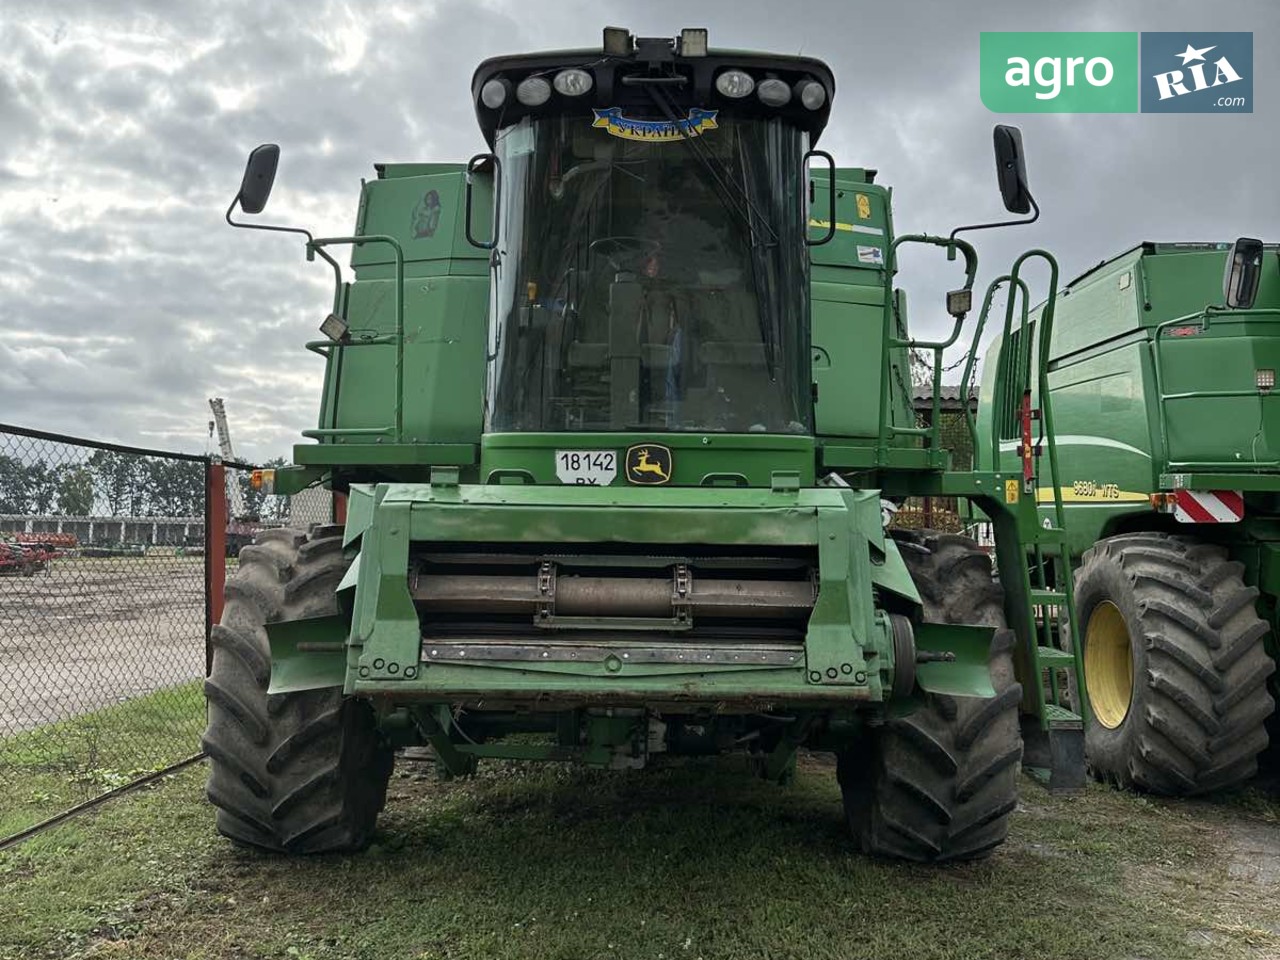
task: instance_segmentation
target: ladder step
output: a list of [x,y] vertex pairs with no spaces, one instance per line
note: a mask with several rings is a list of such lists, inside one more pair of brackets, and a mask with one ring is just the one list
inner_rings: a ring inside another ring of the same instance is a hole
[[1079,715],[1063,707],[1053,704],[1044,704],[1044,719],[1052,726],[1060,728],[1081,728],[1083,721]]
[[1038,645],[1036,649],[1036,658],[1039,666],[1074,663],[1075,658],[1073,653],[1053,647]]
[[1040,589],[1031,589],[1030,596],[1032,605],[1059,606],[1066,604],[1066,596],[1064,592],[1052,590]]

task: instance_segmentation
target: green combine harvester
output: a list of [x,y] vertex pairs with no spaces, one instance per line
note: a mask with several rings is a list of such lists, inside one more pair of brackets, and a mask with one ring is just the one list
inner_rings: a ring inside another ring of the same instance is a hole
[[[1016,435],[1018,439],[978,447],[978,460],[988,468],[1023,469],[1037,489],[1045,522],[1062,525],[1071,562],[1050,571],[1061,584],[1074,571],[1075,606],[1083,648],[1084,689],[1095,720],[1086,733],[1087,762],[1097,778],[1166,795],[1195,794],[1239,784],[1253,776],[1269,740],[1266,726],[1274,706],[1280,587],[1280,408],[1273,402],[1280,351],[1280,256],[1260,241],[1242,238],[1233,243],[1144,243],[1092,269],[1069,285],[1056,305],[1047,305],[993,343],[985,361],[978,422],[987,435]],[[1039,341],[1051,313],[1056,319],[1047,335],[1048,395],[1035,388],[1024,394],[1010,378],[1019,336]],[[1054,408],[1058,471],[1039,474],[1043,460],[1035,413],[1047,404]]]
[[[638,768],[664,756],[742,751],[765,778],[789,780],[800,748],[836,753],[847,819],[863,851],[925,862],[982,857],[1005,840],[1027,731],[1029,763],[1064,790],[1084,781],[1082,718],[1052,700],[1060,672],[1075,672],[1074,656],[1044,638],[1070,600],[1020,563],[1027,551],[1059,551],[1059,531],[1043,528],[1019,473],[953,471],[935,427],[919,427],[911,406],[909,349],[932,352],[936,414],[944,349],[956,342],[971,304],[977,254],[960,236],[894,235],[889,192],[868,168],[842,168],[817,148],[836,90],[829,67],[816,59],[708,49],[705,29],[652,39],[608,27],[602,48],[488,59],[476,71],[471,92],[488,151],[464,163],[385,163],[362,189],[354,236],[321,239],[287,226],[334,271],[335,301],[310,349],[326,363],[319,421],[288,467],[259,478],[278,494],[321,484],[346,497],[345,525],[265,532],[242,552],[213,641],[206,747],[219,829],[237,842],[294,853],[355,850],[370,842],[397,747],[428,744],[446,775],[468,775],[484,758],[579,762],[606,768]],[[964,262],[964,284],[946,297],[953,328],[945,340],[918,342],[907,333],[906,298],[893,282],[902,245],[926,244]],[[964,497],[993,518],[1000,565],[1016,572],[997,584],[989,555],[963,536],[885,532],[881,501],[924,495]],[[1000,191],[1010,212],[1032,212],[1018,130],[995,128]],[[252,152],[232,211],[262,212],[280,151],[268,144]],[[1000,389],[1022,391],[1041,375],[1042,359],[1022,352]],[[1013,266],[1040,261],[1052,305],[1058,277],[1052,256],[1032,250]],[[352,282],[329,251],[351,247]]]

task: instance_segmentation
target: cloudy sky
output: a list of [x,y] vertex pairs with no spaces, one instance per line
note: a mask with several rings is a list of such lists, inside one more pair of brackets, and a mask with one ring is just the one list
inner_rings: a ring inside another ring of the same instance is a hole
[[[1280,37],[1280,7],[1271,0],[1220,2],[858,2],[843,0],[795,2],[413,2],[60,0],[0,3],[0,421],[191,452],[205,449],[208,396],[224,396],[240,454],[256,460],[287,452],[298,431],[314,424],[322,362],[300,348],[328,307],[326,275],[290,238],[232,230],[221,221],[249,148],[263,140],[281,143],[283,156],[270,209],[272,219],[336,235],[352,228],[359,181],[377,161],[460,160],[483,148],[469,100],[469,75],[484,56],[528,50],[597,45],[603,24],[624,25],[643,35],[671,35],[684,26],[708,26],[713,46],[804,53],[830,62],[839,87],[824,144],[843,164],[875,167],[894,189],[899,230],[936,232],[1001,213],[990,154],[990,124],[1010,120],[1023,126],[1032,187],[1045,213],[1034,227],[977,235],[988,279],[1028,244],[1056,251],[1068,277],[1139,240],[1228,239],[1247,234],[1280,241],[1280,68],[1269,54]],[[980,30],[1246,30],[1255,32],[1255,113],[1243,115],[992,115],[978,99],[978,47]],[[918,334],[937,324],[941,292],[955,283],[943,264],[913,255],[900,278],[911,295]]]

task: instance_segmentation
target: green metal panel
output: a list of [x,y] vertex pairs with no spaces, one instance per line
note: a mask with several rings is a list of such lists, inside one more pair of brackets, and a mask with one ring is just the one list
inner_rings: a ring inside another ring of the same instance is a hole
[[[851,272],[866,273],[866,278],[856,280],[851,277],[841,282],[883,284],[882,270],[888,243],[892,238],[889,214],[889,191],[882,186],[846,179],[837,171],[836,191],[836,230],[831,242],[810,249],[815,279],[832,279],[820,268],[831,267],[846,277]],[[825,170],[819,163],[811,172],[813,185],[813,200],[810,207],[810,234],[815,237],[823,235],[827,229],[830,208]]]
[[[894,234],[890,208],[891,190],[867,182],[864,170],[838,171],[836,186],[836,232],[830,243],[812,249],[812,331],[813,375],[817,393],[815,424],[819,436],[844,437],[874,437],[879,435],[880,407],[866,400],[879,395],[882,368],[883,312],[887,287],[892,283],[885,270]],[[914,420],[906,349],[891,346],[889,415],[894,426],[913,426]],[[819,175],[815,178],[810,223],[811,233],[820,235],[828,223],[829,209],[827,181]],[[898,336],[906,337],[906,299],[902,291],[893,291]],[[916,446],[916,441],[897,441],[895,445]]]
[[271,676],[269,694],[276,694],[343,685],[347,674],[345,658],[349,624],[344,616],[323,617],[267,624],[267,631],[271,653]]
[[[483,277],[438,277],[406,279],[404,292],[405,336],[404,434],[406,442],[478,443],[481,431],[485,329],[488,283]],[[395,402],[393,370],[395,343],[334,347],[338,360],[331,361],[338,384],[336,425],[344,429],[381,427],[390,424]],[[351,286],[347,306],[347,318],[354,340],[394,333],[394,280],[360,280]],[[334,438],[337,443],[369,443],[369,436],[356,435]]]
[[[402,244],[407,262],[434,260],[487,260],[487,252],[470,246],[465,237],[465,197],[463,165],[451,165],[453,172],[375,180],[365,183],[356,228],[357,235],[374,234],[392,236]],[[475,230],[479,236],[487,236],[491,198],[488,178],[477,177],[474,201]],[[394,262],[386,245],[366,244],[353,247],[352,262],[361,276],[360,268]]]
[[800,485],[811,486],[814,482],[814,442],[811,437],[771,434],[659,433],[629,434],[595,433],[538,434],[534,433],[489,433],[482,439],[481,474],[493,483],[505,475],[537,484],[560,484],[556,471],[556,451],[589,451],[612,452],[617,459],[614,486],[630,486],[625,475],[624,457],[629,447],[650,444],[664,445],[672,451],[672,474],[668,482],[674,486],[770,486],[776,473],[791,473]]
[[1217,250],[1180,249],[1163,245],[1148,245],[1141,259],[1142,279],[1142,322],[1149,327],[1190,314],[1198,313],[1211,304],[1221,304],[1223,299],[1222,286],[1226,243]]
[[332,466],[356,465],[379,466],[405,465],[410,466],[452,465],[474,465],[478,459],[478,449],[476,444],[454,444],[417,442],[400,444],[389,443],[383,444],[371,443],[367,442],[318,443],[300,444],[294,446],[294,459],[297,464]]
[[1058,360],[1070,354],[1134,330],[1142,324],[1138,310],[1141,281],[1136,272],[1141,251],[1134,251],[1098,268],[1081,281],[1064,291],[1058,308],[1059,318],[1055,325],[1050,361]]
[[1183,335],[1170,336],[1166,329],[1160,339],[1161,387],[1166,398],[1165,407],[1167,455],[1171,472],[1192,469],[1196,463],[1238,464],[1239,470],[1260,463],[1271,470],[1280,459],[1280,395],[1259,393],[1255,380],[1258,370],[1280,371],[1280,315],[1267,316],[1258,312],[1242,313],[1214,314],[1206,330],[1193,325],[1177,327]]
[[[749,489],[725,490],[463,486],[440,489],[420,484],[352,487],[346,541],[360,546],[356,563],[339,589],[354,593],[346,660],[346,691],[411,699],[529,696],[579,702],[701,701],[784,702],[790,705],[878,702],[886,698],[895,667],[886,618],[873,607],[871,584],[910,600],[919,600],[894,543],[882,535],[876,491],[812,488],[784,493]],[[677,551],[694,544],[815,547],[819,561],[819,601],[811,616],[802,659],[789,666],[667,663],[488,661],[484,663],[420,662],[418,626],[405,576],[410,541],[466,543],[479,550],[484,543],[546,543],[551,532],[561,553],[574,543],[642,544]],[[333,684],[338,673],[336,617],[272,628],[279,688],[297,689]],[[954,652],[956,661],[935,666],[933,683],[950,692],[979,696],[984,690],[986,645],[962,631],[926,633],[929,650]],[[989,640],[990,628],[976,628]]]
[[[1062,361],[1048,375],[1054,395],[1057,431],[1056,440],[1062,462],[1061,495],[1073,520],[1066,531],[1071,550],[1076,556],[1094,542],[1120,515],[1150,511],[1149,493],[1153,488],[1154,461],[1146,399],[1150,376],[1149,365],[1144,363],[1148,347],[1145,340],[1119,340],[1103,353],[1076,354],[1080,359]],[[1002,442],[1002,454],[1009,469],[1015,469],[1017,441]],[[1043,481],[1036,492],[1047,512],[1053,493]],[[1068,313],[1073,304],[1065,301],[1064,313]]]
[[814,282],[812,325],[813,376],[817,389],[815,424],[819,436],[850,436],[873,437],[878,434],[879,413],[876,405],[865,402],[868,396],[877,396],[881,372],[880,343],[882,336],[883,287],[823,282]]
[[718,545],[763,544],[802,546],[816,544],[817,511],[820,506],[843,507],[838,491],[812,488],[780,492],[756,488],[671,487],[615,486],[611,487],[480,485],[444,488],[423,484],[395,484],[385,487],[384,504],[401,503],[417,505],[412,513],[411,536],[414,541],[464,541],[510,543],[595,543],[667,545],[700,544]]

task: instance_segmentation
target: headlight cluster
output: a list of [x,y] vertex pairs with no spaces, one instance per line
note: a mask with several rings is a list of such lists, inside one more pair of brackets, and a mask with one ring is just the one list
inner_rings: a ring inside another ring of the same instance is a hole
[[[524,106],[535,107],[545,104],[550,98],[552,90],[566,97],[578,97],[589,93],[594,85],[592,74],[576,67],[559,70],[550,81],[543,75],[528,76],[515,87],[515,99]],[[480,98],[485,107],[495,110],[500,108],[506,103],[511,91],[511,83],[499,77],[487,81],[481,89]]]
[[743,99],[754,91],[760,102],[769,107],[779,108],[787,105],[795,96],[807,110],[818,110],[826,101],[826,91],[822,84],[812,79],[802,79],[793,86],[773,76],[757,81],[745,71],[737,68],[723,70],[716,78],[715,87],[721,95],[731,99]]
[[[512,95],[523,107],[538,107],[549,102],[553,92],[568,98],[582,97],[591,92],[596,84],[592,72],[578,67],[568,67],[553,73],[547,72],[526,77],[517,84],[498,76],[485,82],[480,92],[481,104],[492,111],[505,107]],[[733,100],[742,100],[754,94],[762,105],[771,108],[782,108],[796,100],[807,110],[816,111],[826,105],[828,94],[822,83],[808,76],[792,83],[774,76],[754,77],[744,69],[730,66],[715,75],[714,88],[721,96]]]

